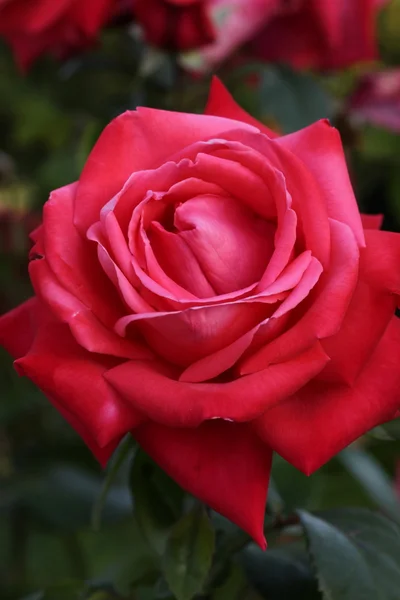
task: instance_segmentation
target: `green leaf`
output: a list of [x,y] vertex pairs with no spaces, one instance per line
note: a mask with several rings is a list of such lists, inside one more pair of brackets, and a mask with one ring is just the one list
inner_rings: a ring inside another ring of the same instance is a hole
[[137,522],[145,538],[156,553],[162,555],[164,551],[167,537],[172,526],[181,515],[182,506],[184,494],[181,488],[164,473],[143,451],[139,450],[136,454],[132,466],[130,476],[130,485],[134,503],[134,514]]
[[384,161],[389,164],[391,163],[398,164],[400,152],[400,136],[386,130],[373,127],[369,125],[363,128],[361,142],[359,149],[364,159],[368,159],[380,161]]
[[400,524],[400,504],[394,491],[392,481],[379,463],[375,458],[363,450],[357,449],[348,449],[339,454],[339,459],[358,481],[374,501],[387,515]]
[[231,567],[228,576],[224,582],[214,590],[211,596],[212,600],[261,600],[262,596],[259,595],[255,590],[251,588],[243,570],[239,564],[234,563]]
[[[378,428],[384,430],[386,435],[385,440],[400,440],[400,417],[382,425]],[[399,190],[397,199],[398,203],[399,213],[399,222],[400,220],[400,176],[399,178]]]
[[299,506],[306,506],[312,491],[313,485],[319,474],[308,477],[295,468],[289,463],[276,454],[273,459],[272,476],[275,488],[279,491],[279,495],[283,502],[286,512],[290,512],[294,510]]
[[[23,493],[22,502],[31,512],[44,523],[63,530],[85,526],[90,523],[92,506],[101,489],[101,478],[87,471],[78,467],[73,468],[69,466],[60,465],[50,469],[36,477],[32,477],[22,488]],[[104,519],[110,521],[116,521],[131,514],[132,507],[128,489],[124,486],[114,485],[110,490],[104,503]]]
[[93,529],[97,532],[100,528],[101,520],[101,515],[105,505],[108,495],[116,477],[118,474],[122,466],[128,459],[133,457],[134,447],[134,442],[131,435],[127,435],[118,447],[107,467],[107,472],[102,485],[100,493],[93,507],[91,520]]
[[398,526],[384,517],[364,509],[340,509],[331,511],[326,511],[313,515],[304,511],[298,511],[308,542],[310,556],[324,600],[398,600],[400,585],[400,530]]
[[272,514],[279,514],[283,512],[284,506],[284,502],[280,494],[276,484],[273,478],[271,476],[269,484],[267,502],[267,510]]
[[74,581],[68,581],[55,585],[47,589],[43,594],[42,599],[45,600],[84,600],[86,593],[88,589],[86,584],[82,582]]
[[214,530],[204,509],[196,508],[182,518],[174,527],[169,535],[163,559],[163,569],[169,587],[178,600],[189,600],[201,590],[211,566],[215,540]]
[[322,118],[330,118],[333,113],[332,101],[315,77],[305,73],[300,73],[285,66],[272,66],[263,68],[261,72],[260,98],[261,108],[261,118],[271,118],[277,122],[281,130],[285,133],[296,131]]
[[281,547],[269,548],[265,553],[253,544],[249,545],[241,555],[241,562],[244,567],[247,577],[261,595],[269,600],[316,600],[320,599],[314,575],[310,566],[305,546],[304,544],[291,543]]

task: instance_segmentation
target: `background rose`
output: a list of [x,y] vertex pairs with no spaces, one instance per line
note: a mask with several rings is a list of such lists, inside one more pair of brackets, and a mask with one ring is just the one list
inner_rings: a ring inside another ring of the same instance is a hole
[[297,68],[311,67],[321,69],[341,68],[362,61],[370,61],[377,58],[376,28],[376,19],[378,11],[388,0],[341,0],[325,2],[317,0],[211,0],[210,11],[217,28],[217,41],[201,52],[200,68],[209,69],[228,57],[236,49],[245,42],[250,42],[248,55],[269,61],[285,62]]
[[98,31],[110,17],[118,6],[119,0],[58,0],[54,2],[50,0],[37,0],[33,2],[26,0],[0,0],[0,33],[11,45],[20,66],[26,69],[38,56],[49,52],[55,55],[64,56],[73,50],[88,44],[94,39]]
[[214,40],[214,28],[209,14],[210,0],[134,0],[134,10],[137,21],[143,27],[146,38],[151,44],[168,49],[187,50],[203,46]]
[[349,111],[355,118],[386,129],[399,133],[400,131],[400,69],[391,69],[385,71],[377,72],[368,74],[361,78],[355,91],[349,99],[348,106]]
[[37,296],[1,318],[1,341],[17,359],[16,368],[38,385],[104,463],[127,431],[179,484],[242,527],[263,546],[263,518],[272,449],[308,474],[368,429],[393,417],[399,405],[399,321],[394,315],[399,289],[400,235],[378,231],[379,218],[365,217],[363,228],[348,176],[338,133],[325,120],[294,134],[278,138],[239,108],[215,80],[205,116],[141,109],[121,115],[107,127],[87,161],[79,182],[53,192],[44,209],[43,225],[35,231],[29,271]]

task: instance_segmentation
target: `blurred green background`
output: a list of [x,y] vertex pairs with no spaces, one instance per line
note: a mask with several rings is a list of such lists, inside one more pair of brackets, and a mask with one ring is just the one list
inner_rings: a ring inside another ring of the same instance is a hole
[[[136,472],[136,486],[128,482],[135,449],[127,441],[119,454],[125,459],[119,469],[109,469],[111,487],[105,495],[104,474],[81,441],[36,389],[12,371],[10,358],[2,351],[0,361],[0,600],[81,598],[83,581],[92,600],[119,598],[172,598],[161,575],[159,555],[153,544],[163,529],[162,521],[169,509],[160,505],[152,512],[148,499],[162,497],[165,482],[157,471]],[[40,210],[50,191],[76,179],[102,128],[117,114],[140,105],[186,111],[202,112],[210,80],[191,77],[180,70],[174,57],[145,47],[126,30],[104,32],[100,44],[89,52],[61,64],[45,59],[38,62],[26,78],[19,74],[7,47],[0,45],[0,308],[2,313],[31,295],[27,272],[28,233],[40,222]],[[242,106],[269,125],[283,132],[293,131],[326,116],[341,130],[350,171],[360,206],[365,213],[385,213],[384,228],[400,232],[400,135],[359,122],[347,109],[347,101],[364,70],[359,68],[328,75],[294,72],[285,66],[254,64],[235,67],[226,63],[218,74]],[[400,423],[394,422],[373,432],[308,479],[282,460],[275,459],[268,511],[290,513],[292,509],[325,510],[346,506],[376,507],[400,524],[400,506],[393,481],[400,456]],[[313,600],[321,597],[310,566],[304,558],[304,545],[289,537],[289,551],[281,552],[282,540],[277,533],[269,536],[271,551],[264,555],[251,544],[236,560],[235,532],[231,532],[233,541],[230,570],[215,579],[214,600],[265,598],[272,600]],[[400,65],[400,3],[396,1],[382,17],[380,27],[382,63],[375,68]],[[390,572],[394,586],[381,598],[399,600],[400,563]],[[227,523],[213,515],[217,532],[226,531]],[[45,596],[35,590],[48,590]]]

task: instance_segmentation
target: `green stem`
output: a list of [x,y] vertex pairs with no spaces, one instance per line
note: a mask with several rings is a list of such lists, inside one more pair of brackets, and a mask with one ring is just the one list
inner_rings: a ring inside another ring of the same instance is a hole
[[[205,588],[206,590],[205,595],[210,594],[213,589],[223,575],[232,557],[246,547],[252,540],[245,532],[239,530],[236,534],[228,539],[225,545],[220,548],[218,552],[218,559],[214,564],[210,572],[208,582]],[[299,524],[300,520],[297,515],[292,515],[285,517],[278,515],[271,523],[264,528],[266,534],[283,529],[287,527]]]

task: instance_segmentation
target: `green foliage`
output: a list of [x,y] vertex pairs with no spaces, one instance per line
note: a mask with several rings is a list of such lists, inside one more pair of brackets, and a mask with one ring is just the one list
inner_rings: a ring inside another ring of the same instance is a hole
[[201,590],[211,566],[214,549],[214,531],[205,510],[201,507],[197,507],[182,517],[179,522],[175,524],[170,533],[167,542],[163,558],[163,568],[168,585],[178,600],[190,600]]
[[397,600],[400,587],[400,565],[398,559],[400,555],[400,529],[393,523],[381,516],[365,510],[348,509],[321,513],[317,516],[303,511],[298,512],[308,540],[310,556],[324,600],[368,600],[372,598],[379,600]]
[[130,483],[134,504],[134,515],[139,527],[149,544],[160,557],[164,552],[169,532],[172,526],[180,516],[183,504],[183,491],[152,461],[140,450],[135,456],[130,475]]

